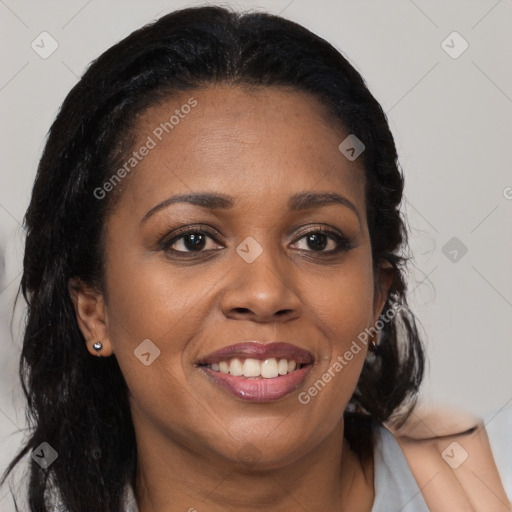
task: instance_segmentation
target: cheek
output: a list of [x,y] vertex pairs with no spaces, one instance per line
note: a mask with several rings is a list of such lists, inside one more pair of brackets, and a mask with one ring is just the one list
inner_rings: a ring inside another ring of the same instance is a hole
[[139,272],[128,277],[113,273],[111,283],[113,292],[109,298],[110,302],[108,307],[109,323],[109,331],[115,355],[118,361],[133,399],[157,421],[162,414],[162,404],[166,403],[173,408],[186,408],[189,393],[182,390],[188,377],[185,359],[189,342],[199,333],[206,314],[205,308],[212,307],[205,291],[215,287],[215,278],[206,276],[202,279],[194,279],[182,280],[150,267],[145,270],[141,267]]
[[[196,324],[209,295],[218,285],[218,277],[211,272],[201,271],[191,268],[174,268],[154,255],[147,261],[143,258],[131,258],[125,254],[123,266],[111,264],[107,269],[108,312],[110,332],[113,344],[120,349],[133,348],[143,340],[148,338],[159,344],[172,338],[173,343],[165,348],[172,351],[180,349],[179,340],[184,339],[191,335]],[[114,254],[111,261],[116,259]]]
[[191,404],[191,393],[187,382],[188,374],[183,360],[189,341],[196,336],[206,315],[206,309],[212,308],[207,291],[215,289],[218,278],[206,272],[175,270],[163,261],[142,264],[140,260],[129,263],[126,253],[124,267],[112,265],[107,271],[109,332],[114,351],[129,390],[132,414],[138,417],[138,424],[150,424],[186,444],[190,443],[191,433],[201,430],[201,417]]
[[365,331],[372,326],[373,316],[373,291],[374,285],[371,261],[367,258],[352,258],[336,276],[323,282],[321,286],[311,287],[310,304],[309,310],[314,312],[317,317],[316,321],[330,347],[318,365],[318,377],[299,399],[301,403],[317,410],[327,411],[333,421],[337,419],[346,406],[357,384],[366,357],[368,340]]
[[344,351],[346,344],[350,345],[352,339],[356,339],[358,334],[371,325],[373,315],[374,283],[371,262],[364,252],[360,250],[359,254],[355,254],[342,266],[334,273],[310,282],[308,286],[308,309],[318,316],[318,324],[323,327],[326,336],[331,342],[333,352]]

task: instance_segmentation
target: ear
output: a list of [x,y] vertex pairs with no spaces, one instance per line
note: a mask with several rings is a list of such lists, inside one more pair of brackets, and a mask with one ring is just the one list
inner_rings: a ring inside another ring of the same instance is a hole
[[389,292],[394,276],[394,270],[392,266],[388,261],[383,261],[377,269],[375,279],[374,301],[373,308],[373,325],[377,322],[381,314],[389,294]]
[[[103,294],[95,288],[85,284],[84,282],[77,278],[69,279],[68,288],[74,307],[79,327],[85,339],[87,348],[92,355],[105,357],[112,355],[113,351],[111,342],[109,337],[108,318]],[[99,341],[103,347],[99,351],[94,349],[93,345]]]

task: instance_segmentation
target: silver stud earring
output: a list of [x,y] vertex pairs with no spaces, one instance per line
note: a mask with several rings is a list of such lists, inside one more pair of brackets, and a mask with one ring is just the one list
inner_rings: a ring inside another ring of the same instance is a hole
[[374,341],[376,340],[372,340],[369,345],[369,352],[373,353],[375,356],[379,356],[380,354],[380,348],[379,344]]
[[103,346],[101,342],[99,341],[97,342],[95,342],[92,347],[98,354],[96,355],[100,356],[99,352],[102,350]]

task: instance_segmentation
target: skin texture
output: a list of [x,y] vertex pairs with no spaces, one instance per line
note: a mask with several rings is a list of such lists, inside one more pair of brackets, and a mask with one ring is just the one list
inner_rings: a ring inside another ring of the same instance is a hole
[[[94,341],[102,340],[104,357],[115,353],[130,390],[130,402],[137,439],[138,455],[136,494],[141,512],[194,509],[211,511],[370,510],[373,499],[373,461],[360,464],[343,439],[343,412],[357,383],[366,354],[365,347],[305,406],[297,399],[345,353],[361,331],[375,324],[383,307],[392,276],[385,271],[374,273],[366,216],[364,172],[357,160],[351,163],[337,148],[348,133],[330,118],[316,99],[297,91],[276,87],[250,90],[221,85],[179,94],[146,111],[136,121],[137,149],[160,124],[192,96],[198,103],[148,154],[119,186],[120,198],[104,227],[105,291],[76,285],[71,292],[80,326],[91,354]],[[285,341],[311,351],[316,361],[299,389],[276,402],[252,403],[238,399],[212,382],[196,364],[200,357],[243,340]],[[142,222],[148,211],[172,195],[211,191],[232,196],[234,207],[216,210],[180,202],[163,208]],[[178,227],[200,225],[214,228],[201,253],[190,251],[180,258],[171,250],[187,252],[183,237],[165,251],[160,240],[171,240]],[[336,192],[352,202],[357,212],[336,202],[295,212],[288,209],[289,197],[300,192]],[[328,237],[323,252],[307,243],[306,232],[323,226],[350,239],[350,249],[325,256],[337,243]],[[144,339],[150,339],[162,353],[147,367],[133,353]],[[264,251],[253,263],[247,263],[235,250],[250,235]],[[247,465],[242,454],[252,453],[256,461]]]

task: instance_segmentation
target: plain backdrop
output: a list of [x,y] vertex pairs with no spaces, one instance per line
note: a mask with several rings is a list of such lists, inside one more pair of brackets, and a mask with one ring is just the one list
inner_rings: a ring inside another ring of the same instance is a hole
[[[362,74],[386,112],[395,137],[406,182],[404,210],[408,220],[412,256],[409,278],[410,302],[421,323],[428,352],[429,364],[423,392],[426,401],[450,404],[491,419],[512,406],[512,148],[511,140],[512,90],[512,0],[336,0],[266,0],[223,3],[241,9],[263,9],[301,23],[339,48]],[[23,315],[22,301],[13,317],[13,304],[19,284],[23,253],[22,221],[48,129],[68,91],[75,84],[90,61],[133,30],[174,9],[203,3],[172,0],[127,1],[71,0],[50,1],[0,0],[1,65],[0,70],[1,153],[0,170],[0,471],[18,448],[24,423],[24,413],[17,373]],[[59,45],[55,52],[44,60],[30,45],[40,40],[44,31]],[[9,510],[8,489],[0,489],[0,510]]]

